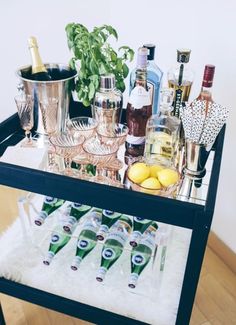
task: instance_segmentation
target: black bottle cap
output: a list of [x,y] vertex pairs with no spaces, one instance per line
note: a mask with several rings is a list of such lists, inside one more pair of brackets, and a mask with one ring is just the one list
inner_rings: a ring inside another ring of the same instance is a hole
[[155,47],[157,47],[153,44],[144,44],[143,47],[147,48],[149,51],[149,53],[147,57],[148,60],[154,60],[155,52]]
[[182,63],[188,63],[189,61],[191,50],[189,49],[177,49],[177,62]]

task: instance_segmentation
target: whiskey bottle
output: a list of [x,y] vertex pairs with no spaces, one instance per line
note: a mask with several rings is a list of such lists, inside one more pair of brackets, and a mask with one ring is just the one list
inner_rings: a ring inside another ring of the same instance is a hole
[[140,275],[149,262],[153,253],[155,246],[155,237],[156,231],[158,228],[158,226],[156,222],[152,222],[150,226],[148,228],[143,234],[139,244],[135,247],[132,249],[131,256],[131,274],[128,285],[132,289],[136,287],[138,279]]
[[101,264],[96,277],[97,281],[101,282],[104,280],[106,273],[122,254],[125,244],[128,238],[132,228],[132,221],[128,215],[122,215],[120,219],[112,226],[103,246],[101,260]]
[[43,262],[46,265],[50,265],[51,262],[54,257],[69,241],[71,237],[66,233],[65,232],[60,230],[57,227],[52,233],[48,252]]
[[72,233],[77,223],[85,214],[89,212],[92,208],[91,206],[84,205],[80,203],[72,203],[67,217],[65,223],[64,221],[63,227],[64,231],[68,233]]
[[39,53],[38,46],[36,38],[32,36],[28,40],[28,44],[31,56],[32,64],[31,78],[34,80],[39,81],[49,81],[52,79],[43,63]]
[[37,226],[41,226],[44,222],[47,217],[64,204],[65,200],[55,198],[47,196],[44,199],[44,201],[40,212],[35,219],[34,222]]
[[130,95],[126,111],[126,119],[129,130],[126,141],[125,162],[128,165],[144,153],[145,140],[146,130],[146,124],[148,119],[152,113],[152,106],[150,94],[148,90],[147,83],[147,61],[148,49],[141,47],[138,51],[138,63],[137,68],[135,72],[136,77],[134,87],[131,92]]
[[150,225],[152,222],[152,220],[145,219],[138,217],[134,217],[133,222],[133,231],[130,237],[130,241],[129,242],[131,246],[135,247],[137,246],[140,239],[142,235],[145,231]]
[[173,105],[174,109],[172,115],[179,117],[179,108],[183,105],[188,101],[194,76],[193,71],[189,68],[188,64],[190,56],[191,50],[187,49],[177,49],[177,66],[169,70],[167,75],[169,87],[174,89],[174,94]]
[[105,210],[105,208],[102,212],[102,220],[101,225],[97,233],[97,239],[100,241],[104,240],[104,239],[108,232],[111,226],[121,217],[121,213],[113,212],[115,211]]
[[84,223],[83,228],[79,235],[77,243],[76,254],[76,255],[71,265],[71,269],[75,271],[78,269],[81,262],[95,247],[97,242],[97,239],[96,234],[99,227],[101,223],[102,214],[100,209],[98,209],[94,208],[93,210],[89,212],[86,218],[85,225]]

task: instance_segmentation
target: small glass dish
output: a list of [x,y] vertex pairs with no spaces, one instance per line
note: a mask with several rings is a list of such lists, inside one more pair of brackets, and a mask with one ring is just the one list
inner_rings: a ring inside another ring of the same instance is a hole
[[[140,162],[135,162],[131,165],[128,168],[126,174],[126,183],[128,183],[131,190],[132,190],[148,194],[156,195],[171,198],[175,198],[177,193],[177,191],[180,181],[180,175],[176,168],[167,166],[163,166],[159,165],[160,168],[161,166],[161,170],[169,170],[174,171],[178,178],[176,182],[167,186],[163,186],[163,185],[158,177],[154,177],[153,175],[149,175],[145,180],[152,178],[156,178],[158,181],[161,187],[159,188],[152,188],[148,186],[146,188],[143,184],[141,186],[142,182],[134,182],[129,176],[130,169],[136,164],[144,161],[138,161]],[[156,165],[151,165],[145,164],[149,168]]]

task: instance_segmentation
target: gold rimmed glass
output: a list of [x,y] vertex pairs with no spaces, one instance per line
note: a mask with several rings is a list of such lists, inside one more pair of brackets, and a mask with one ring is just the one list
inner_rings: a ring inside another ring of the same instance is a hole
[[32,96],[28,95],[21,94],[14,97],[18,112],[18,115],[20,120],[20,124],[22,128],[25,132],[25,139],[21,145],[23,147],[33,147],[35,146],[35,142],[32,138],[31,128],[32,130],[34,123],[33,107],[34,109],[34,100]]

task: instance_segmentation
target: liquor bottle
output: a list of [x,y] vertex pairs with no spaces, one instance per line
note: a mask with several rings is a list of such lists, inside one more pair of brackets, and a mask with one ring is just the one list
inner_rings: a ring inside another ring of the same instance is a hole
[[91,206],[84,205],[80,203],[72,203],[69,209],[67,217],[63,225],[63,227],[64,231],[68,233],[72,233],[77,223],[85,214],[89,212],[92,208]]
[[125,244],[128,238],[132,228],[132,221],[128,215],[122,215],[120,219],[112,226],[103,246],[101,260],[101,264],[96,277],[97,281],[102,282],[106,274],[106,273],[122,254]]
[[180,119],[175,116],[172,116],[171,113],[173,109],[172,103],[174,93],[172,89],[168,88],[163,88],[160,93],[161,101],[160,106],[159,113],[151,116],[147,123],[146,136],[145,151],[144,155],[147,163],[152,164],[159,164],[167,166],[173,165],[177,149],[178,141],[179,137],[180,123]]
[[71,265],[71,269],[75,271],[77,270],[82,260],[95,248],[97,241],[96,233],[101,223],[102,214],[102,210],[96,208],[89,212],[89,213],[83,226],[83,228],[79,235],[77,243],[76,254],[76,255]]
[[102,220],[101,225],[97,233],[97,239],[100,241],[104,240],[104,239],[110,228],[121,216],[121,213],[115,212],[109,210],[105,210],[105,208],[102,212]]
[[130,241],[129,242],[132,247],[136,247],[137,246],[142,235],[149,226],[151,225],[152,221],[152,220],[145,219],[138,217],[134,217],[133,220],[133,231],[130,237]]
[[136,287],[138,279],[140,275],[149,262],[153,253],[155,246],[155,239],[156,231],[158,228],[158,226],[156,222],[152,222],[150,226],[148,228],[143,234],[139,244],[135,247],[132,249],[131,256],[131,274],[128,285],[132,289]]
[[40,212],[35,219],[34,222],[37,226],[41,226],[44,222],[47,217],[64,204],[65,200],[55,198],[47,196],[44,199],[44,201]]
[[202,84],[201,90],[199,96],[195,99],[199,100],[213,103],[211,88],[212,90],[213,81],[215,70],[215,66],[213,65],[207,64],[209,65],[205,65]]
[[40,81],[48,81],[52,80],[52,79],[43,63],[39,53],[37,41],[35,37],[30,37],[28,40],[28,44],[31,56],[32,64],[32,72],[31,77],[33,80]]
[[148,49],[141,47],[138,51],[138,63],[137,68],[135,72],[136,77],[135,80],[135,85],[130,94],[130,95],[126,111],[126,119],[129,130],[126,141],[125,162],[128,165],[144,153],[145,140],[146,130],[146,124],[148,119],[152,113],[152,107],[150,93],[148,92],[147,81],[147,61]]
[[62,231],[57,227],[52,233],[48,252],[43,262],[45,265],[49,265],[54,257],[69,241],[71,237],[66,232]]
[[174,94],[173,105],[174,109],[172,114],[179,118],[179,109],[184,103],[188,101],[190,93],[194,75],[192,70],[188,66],[191,50],[187,49],[177,49],[177,61],[178,63],[176,67],[170,69],[167,74],[168,82],[169,87],[174,89]]

